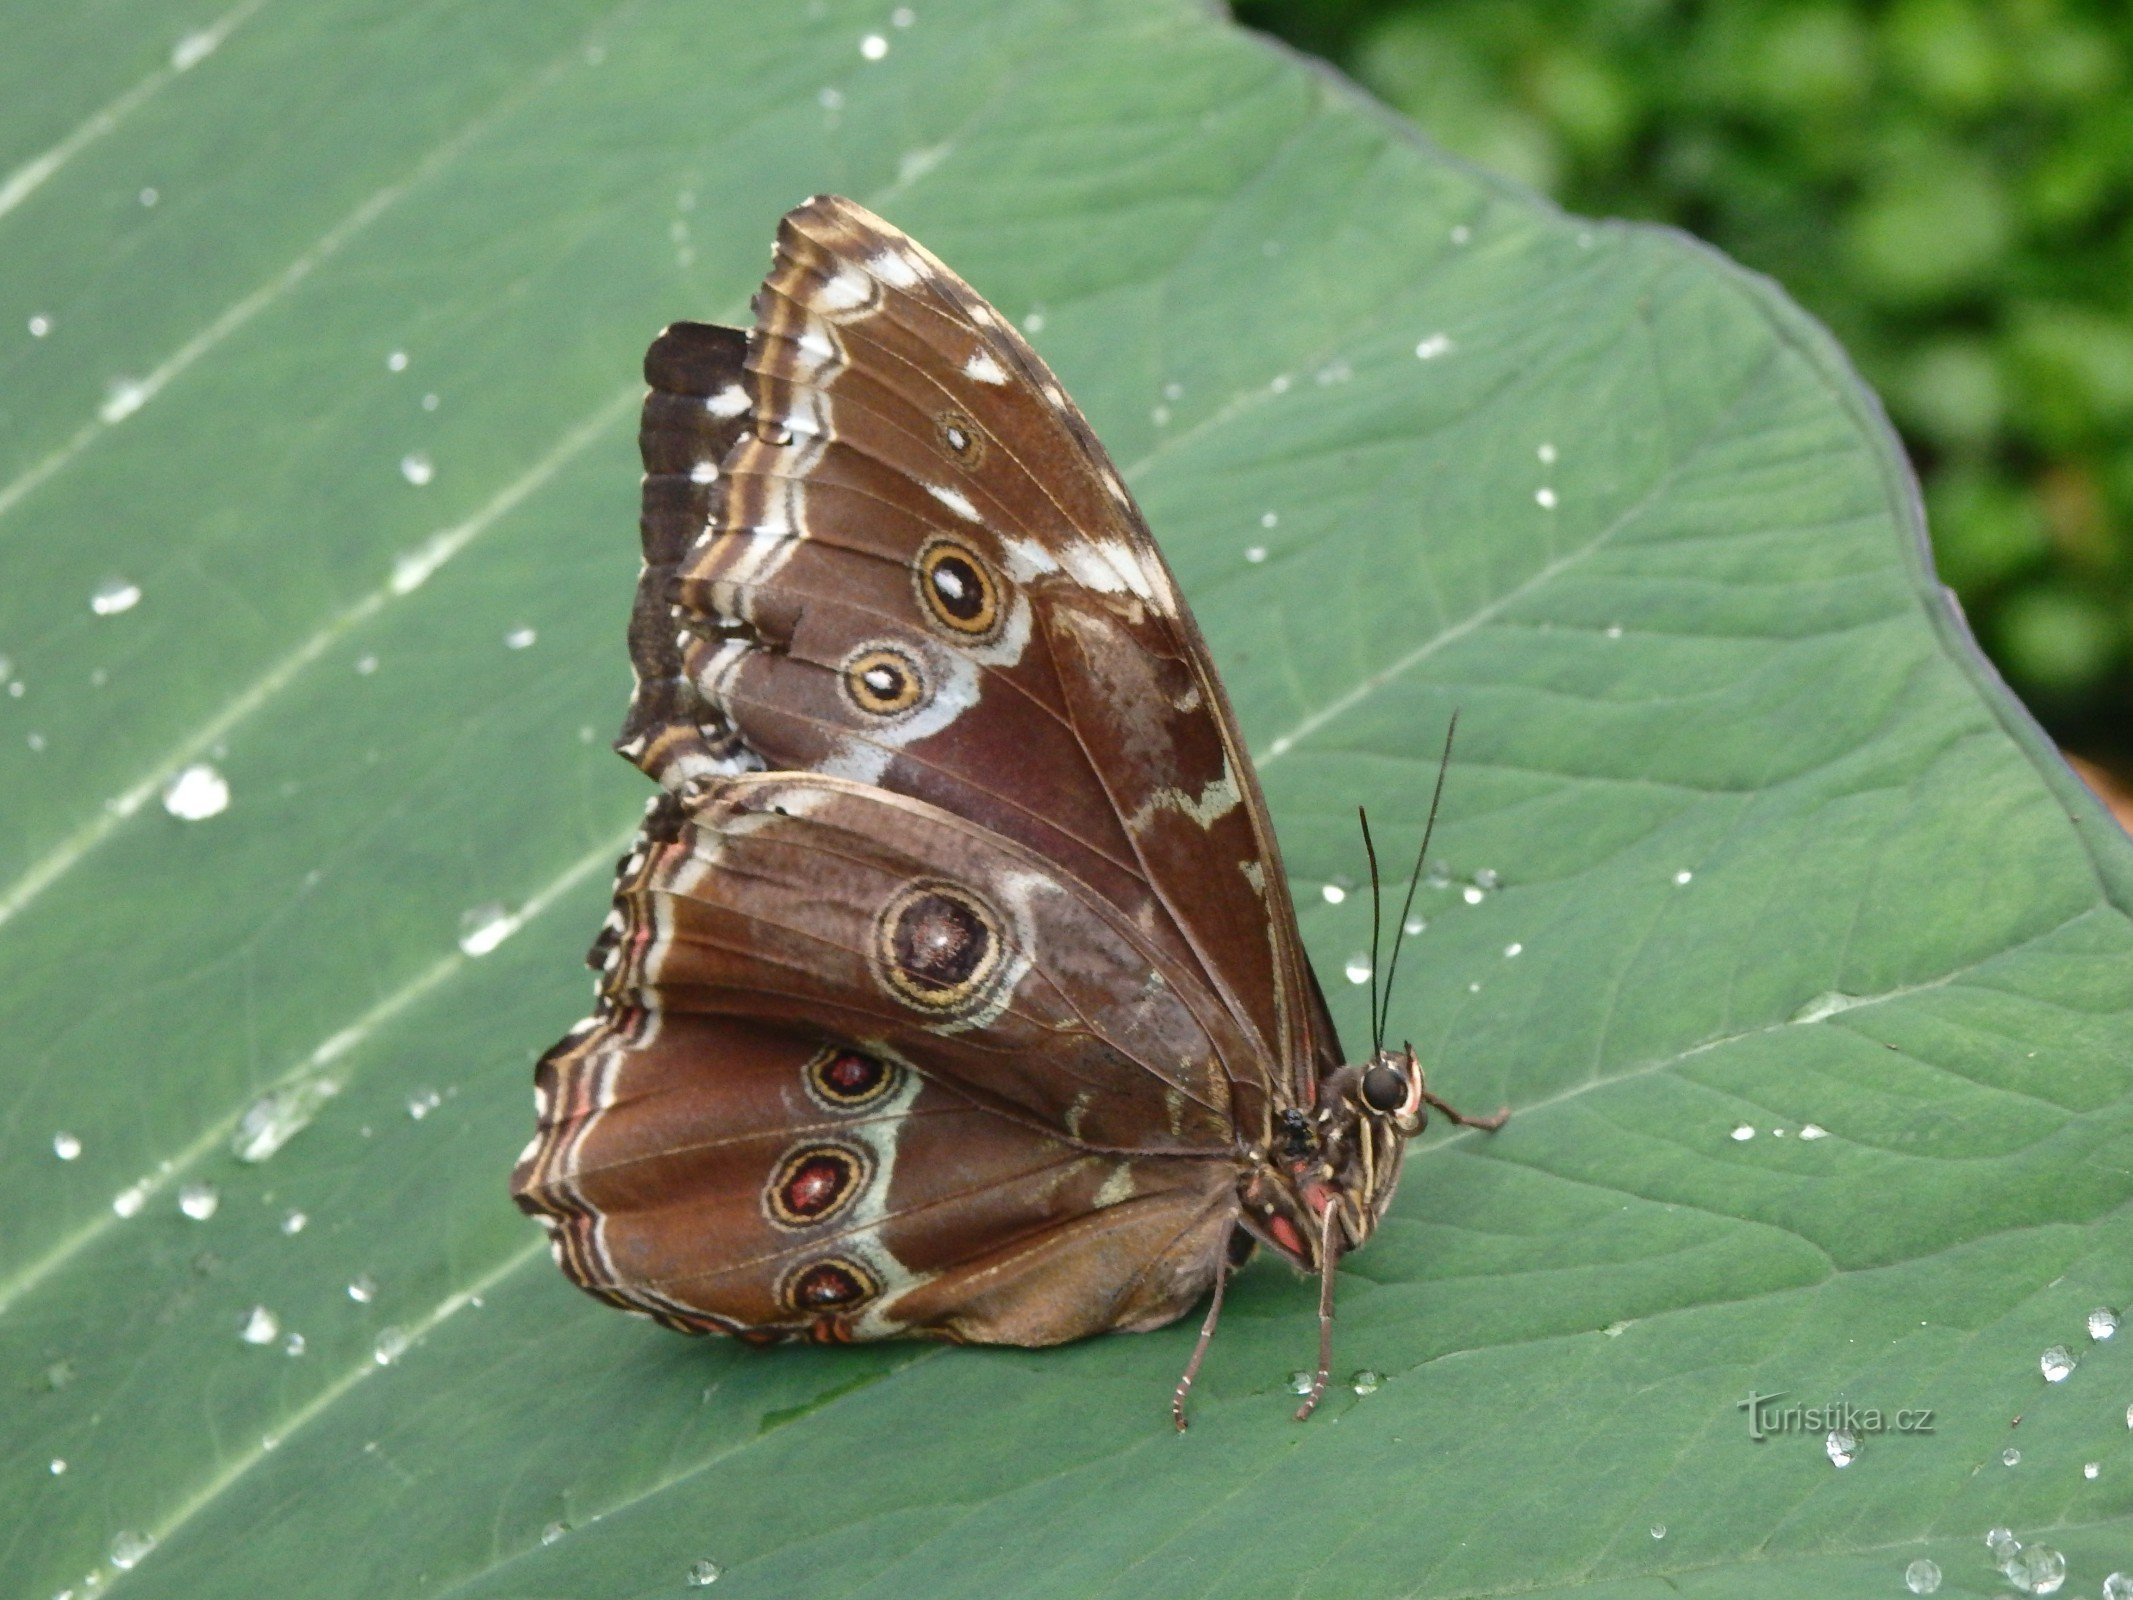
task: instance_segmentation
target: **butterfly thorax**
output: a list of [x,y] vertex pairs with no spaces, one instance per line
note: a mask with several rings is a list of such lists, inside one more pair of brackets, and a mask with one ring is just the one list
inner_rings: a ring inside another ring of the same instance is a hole
[[1369,1062],[1344,1065],[1320,1079],[1314,1106],[1281,1108],[1273,1114],[1270,1139],[1254,1152],[1239,1187],[1243,1224],[1249,1232],[1305,1270],[1317,1271],[1330,1212],[1335,1250],[1342,1255],[1366,1242],[1392,1200],[1406,1143],[1425,1123],[1421,1069],[1412,1056],[1382,1051]]

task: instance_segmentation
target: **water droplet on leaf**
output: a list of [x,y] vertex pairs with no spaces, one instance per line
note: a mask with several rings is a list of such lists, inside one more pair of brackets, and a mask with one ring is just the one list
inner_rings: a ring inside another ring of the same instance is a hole
[[215,1214],[219,1206],[219,1192],[213,1184],[205,1182],[192,1182],[181,1187],[178,1196],[178,1207],[185,1216],[196,1221],[206,1221]]
[[52,1141],[53,1150],[57,1158],[63,1161],[73,1161],[80,1156],[83,1147],[80,1139],[70,1132],[62,1131],[55,1134]]
[[278,1317],[263,1305],[255,1305],[247,1313],[239,1329],[240,1337],[248,1344],[262,1346],[272,1343],[279,1337],[281,1329]]
[[2065,1345],[2053,1345],[2040,1356],[2040,1369],[2047,1382],[2056,1383],[2064,1381],[2075,1368],[2076,1359]]
[[1840,1469],[1849,1466],[1856,1459],[1859,1447],[1857,1437],[1849,1430],[1840,1429],[1829,1432],[1825,1440],[1825,1450],[1832,1465]]
[[204,820],[218,815],[229,807],[230,789],[226,780],[210,763],[196,762],[187,766],[174,776],[163,792],[163,806],[171,816],[188,821]]
[[1920,1595],[1933,1594],[1941,1583],[1941,1573],[1936,1563],[1929,1559],[1921,1558],[1911,1562],[1905,1571],[1904,1581],[1910,1592]]
[[491,903],[471,909],[462,915],[459,947],[463,953],[471,957],[480,957],[493,951],[515,932],[518,926],[518,917],[499,904]]
[[1359,954],[1349,958],[1344,968],[1344,974],[1352,984],[1361,985],[1367,982],[1372,975],[1372,967],[1367,957]]
[[112,578],[99,585],[91,594],[90,605],[92,612],[99,617],[117,615],[131,610],[142,599],[142,591],[139,585],[121,578]]
[[2090,1339],[2100,1342],[2110,1340],[2119,1328],[2119,1318],[2116,1312],[2107,1307],[2099,1307],[2088,1313],[2086,1325]]
[[1730,1137],[1737,1142],[1745,1142],[1752,1139],[1755,1134],[1755,1130],[1751,1124],[1739,1124],[1731,1132]]
[[387,1366],[398,1360],[406,1351],[410,1344],[409,1336],[402,1330],[396,1327],[387,1327],[378,1335],[373,1348],[373,1358],[378,1366]]
[[2057,1591],[2065,1582],[2067,1567],[2066,1559],[2062,1553],[2048,1546],[2036,1545],[2020,1551],[2002,1569],[2009,1580],[2017,1589],[2027,1594],[2048,1595]]
[[153,1536],[133,1530],[124,1530],[114,1536],[109,1546],[108,1553],[111,1564],[121,1571],[131,1570],[154,1549],[156,1542]]
[[410,452],[401,459],[399,469],[404,479],[411,485],[419,487],[428,485],[434,478],[434,464],[426,454],[419,452]]
[[691,1587],[706,1587],[716,1582],[722,1574],[722,1570],[717,1563],[708,1559],[702,1559],[694,1563],[688,1570],[687,1581]]
[[368,1273],[359,1275],[347,1285],[347,1292],[350,1299],[361,1304],[371,1303],[377,1292],[377,1283]]
[[2010,1446],[2002,1451],[2000,1457],[2001,1463],[2010,1468],[2019,1465],[2022,1458],[2021,1450]]
[[1382,1375],[1372,1369],[1360,1369],[1352,1375],[1351,1386],[1357,1395],[1361,1396],[1375,1393],[1381,1387],[1383,1380]]

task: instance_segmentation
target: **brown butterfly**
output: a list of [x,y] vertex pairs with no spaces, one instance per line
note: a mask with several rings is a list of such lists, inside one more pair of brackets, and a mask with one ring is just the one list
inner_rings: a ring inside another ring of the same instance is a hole
[[1429,1106],[1469,1124],[1429,1091],[1412,1048],[1347,1065],[1301,942],[1269,815],[1206,646],[1114,465],[1046,366],[999,314],[929,252],[852,201],[822,196],[784,217],[751,332],[682,322],[663,331],[646,356],[642,575],[629,632],[638,684],[618,749],[663,786],[617,876],[613,909],[593,950],[599,1006],[537,1069],[538,1130],[511,1178],[517,1202],[546,1226],[564,1272],[593,1295],[685,1331],[840,1342],[909,1336],[1033,1346],[1172,1323],[1212,1288],[1213,1302],[1172,1406],[1178,1427],[1232,1267],[1259,1241],[1321,1279],[1321,1347],[1305,1418],[1327,1383],[1335,1262],[1372,1233]]

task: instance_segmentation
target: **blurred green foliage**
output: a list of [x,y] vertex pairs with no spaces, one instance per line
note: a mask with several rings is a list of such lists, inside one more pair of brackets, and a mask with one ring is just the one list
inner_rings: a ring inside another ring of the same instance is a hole
[[2133,5],[2062,0],[1900,0],[1879,4],[1799,0],[1239,0],[1239,18],[1332,59],[1454,151],[1549,193],[1576,212],[1672,221],[1775,277],[1833,328],[1888,404],[1923,475],[1939,567],[2006,676],[2065,742],[2133,755],[2133,255]]

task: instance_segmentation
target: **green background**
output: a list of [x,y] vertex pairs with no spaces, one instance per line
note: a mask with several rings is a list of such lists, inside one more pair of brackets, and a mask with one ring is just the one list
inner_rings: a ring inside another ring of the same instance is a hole
[[1244,18],[1336,60],[1452,150],[1539,188],[1575,210],[1676,222],[1776,278],[1832,327],[1890,405],[1925,479],[1937,559],[1996,661],[2060,739],[2123,774],[2133,771],[2133,9],[2103,0],[1604,0],[1242,0]]
[[[1895,1594],[1911,1560],[1937,1560],[1949,1595],[2002,1593],[1981,1536],[1997,1522],[2068,1555],[2073,1595],[2133,1561],[2133,1333],[2092,1342],[2086,1313],[2133,1302],[2133,852],[1978,657],[1931,572],[1914,485],[1879,410],[1827,336],[1769,285],[1677,233],[1581,220],[1439,154],[1354,89],[1192,4],[699,5],[250,0],[233,12],[132,0],[81,13],[16,9],[0,71],[0,654],[0,1016],[0,1590],[25,1594],[658,1596],[713,1562],[722,1596]],[[1446,715],[1463,713],[1439,852],[1393,1020],[1456,1101],[1517,1107],[1503,1134],[1429,1138],[1381,1235],[1343,1273],[1338,1363],[1384,1376],[1298,1428],[1286,1384],[1312,1350],[1312,1288],[1265,1264],[1241,1279],[1182,1438],[1164,1414],[1191,1326],[1043,1352],[908,1347],[760,1352],[662,1334],[571,1291],[504,1194],[536,1056],[586,1005],[582,953],[647,785],[603,749],[626,695],[639,351],[667,319],[741,316],[781,210],[823,188],[879,207],[1032,331],[1123,466],[1209,635],[1266,782],[1315,956],[1352,1044],[1365,1002],[1341,971],[1368,934],[1353,808],[1412,839]],[[1839,1470],[1816,1435],[1750,1443],[1737,1402],[1751,1390],[1937,1413],[1932,1436],[1872,1438]],[[226,810],[185,821],[163,795],[196,762],[228,782]],[[2063,1342],[2080,1365],[2048,1386],[2039,1358]]]

